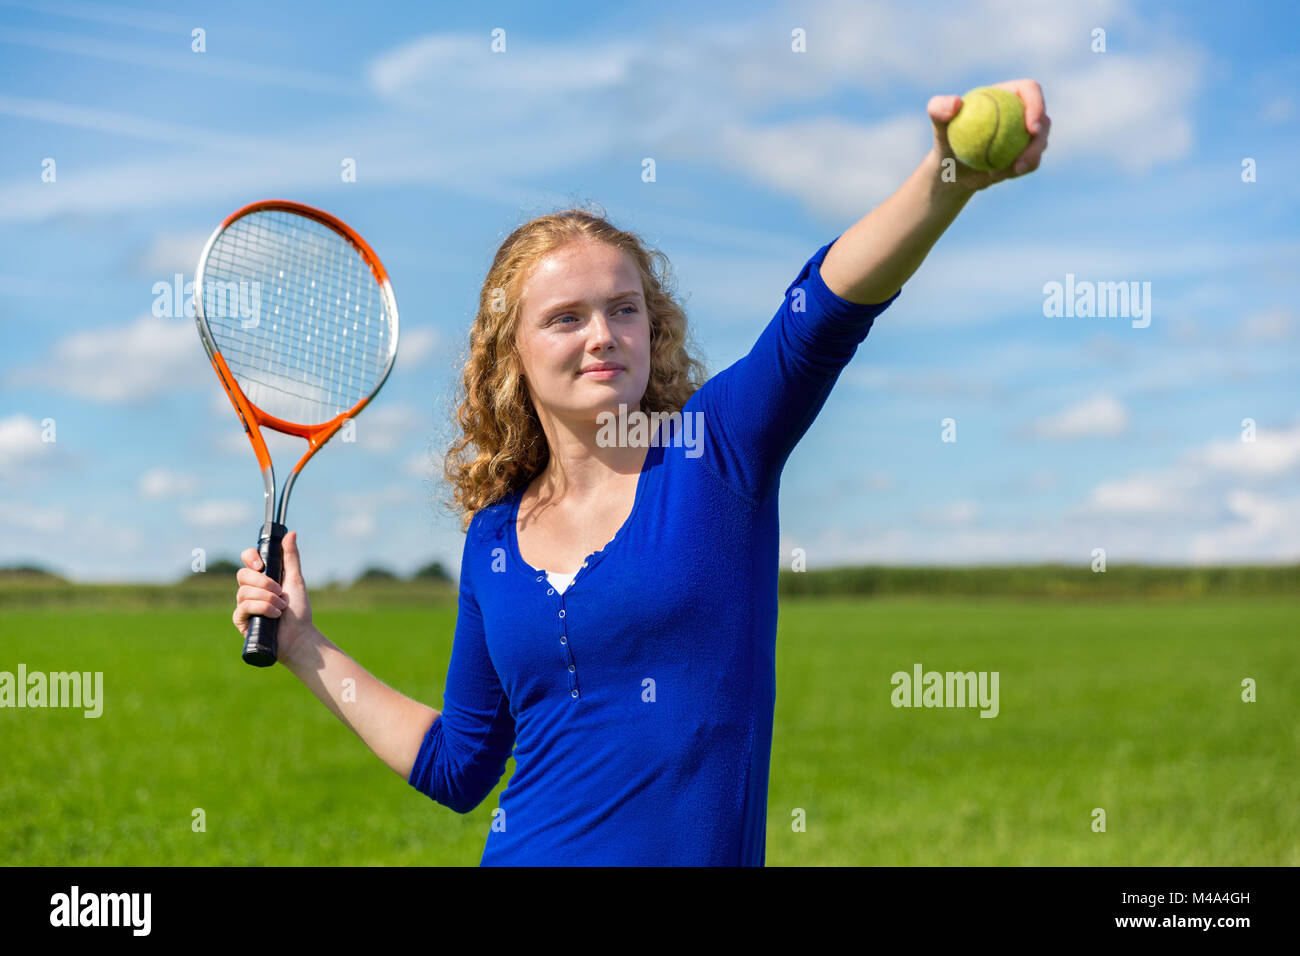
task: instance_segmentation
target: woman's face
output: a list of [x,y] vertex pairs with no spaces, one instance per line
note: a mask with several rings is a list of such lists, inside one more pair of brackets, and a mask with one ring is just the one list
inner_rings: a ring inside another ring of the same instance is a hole
[[[544,258],[526,280],[521,298],[521,316],[516,340],[530,394],[540,418],[549,415],[576,423],[596,423],[596,416],[604,410],[617,414],[621,402],[629,412],[638,409],[649,379],[649,322],[640,274],[631,256],[604,243],[583,240],[567,244]],[[622,367],[612,372],[584,371],[605,363]]]

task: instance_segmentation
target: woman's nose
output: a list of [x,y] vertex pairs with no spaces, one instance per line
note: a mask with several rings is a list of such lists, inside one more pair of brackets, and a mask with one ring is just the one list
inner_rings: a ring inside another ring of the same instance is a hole
[[593,313],[591,324],[592,338],[595,342],[603,344],[614,340],[612,334],[608,320],[604,314],[599,312]]

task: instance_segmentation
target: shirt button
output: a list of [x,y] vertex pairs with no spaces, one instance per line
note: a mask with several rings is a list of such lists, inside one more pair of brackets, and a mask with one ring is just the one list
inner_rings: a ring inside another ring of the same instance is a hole
[[553,589],[548,589],[547,594],[549,595],[554,594],[554,589],[552,588]]
[[568,668],[569,672],[571,672],[571,673],[575,671],[575,666],[573,665],[569,665]]
[[567,637],[562,635],[560,642],[563,646],[563,644],[567,644]]
[[544,579],[540,576],[536,579],[538,583],[539,582],[540,582]]
[[578,697],[578,693],[577,689],[573,689],[571,692],[571,697],[575,698]]
[[562,618],[565,616],[565,612],[562,608],[558,613],[559,613],[559,617]]

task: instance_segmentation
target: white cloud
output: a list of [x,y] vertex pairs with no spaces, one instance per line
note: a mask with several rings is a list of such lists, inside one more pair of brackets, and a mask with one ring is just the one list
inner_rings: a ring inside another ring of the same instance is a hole
[[[1087,10],[1061,5],[1019,5],[989,0],[946,9],[940,18],[924,7],[854,1],[820,6],[805,13],[810,53],[800,56],[770,42],[771,25],[757,21],[729,25],[726,38],[705,29],[680,52],[679,76],[711,77],[711,61],[725,60],[728,75],[707,85],[712,94],[689,138],[682,123],[675,132],[696,144],[694,149],[783,192],[797,196],[822,213],[840,219],[844,209],[876,204],[894,190],[930,144],[930,125],[923,108],[929,93],[973,75],[1031,76],[1041,83],[1053,125],[1048,163],[1102,157],[1134,173],[1185,156],[1192,150],[1191,117],[1203,67],[1195,50],[1170,48],[1139,57],[1113,52],[1097,57],[1081,41],[1102,18],[1113,31],[1132,21],[1124,4],[1091,5]],[[861,89],[871,100],[899,84],[925,91],[907,113],[859,125],[824,116],[757,128],[746,117],[791,100],[810,102],[846,87]],[[656,84],[669,87],[656,100],[672,102],[689,95],[685,84]]]
[[214,371],[213,375],[214,387],[209,394],[208,405],[211,412],[218,418],[222,420],[238,420],[235,408],[224,388],[220,385]]
[[738,122],[728,123],[717,132],[717,156],[727,165],[780,192],[796,196],[827,217],[842,217],[846,209],[870,209],[889,196],[907,178],[926,149],[931,126],[925,116],[908,114],[865,125],[830,117],[805,119],[784,124],[760,127]]
[[[1145,26],[1127,3],[1009,4],[1003,0],[977,0],[945,8],[941,17],[922,5],[846,0],[799,12],[798,25],[807,29],[808,53],[791,51],[789,11],[775,10],[697,20],[685,31],[667,15],[647,18],[640,32],[615,41],[594,31],[551,42],[512,34],[507,53],[494,53],[484,34],[438,33],[412,37],[373,58],[365,72],[370,90],[301,71],[254,68],[206,55],[185,60],[202,71],[310,91],[340,85],[351,95],[371,93],[390,108],[359,124],[349,115],[334,127],[290,126],[271,139],[192,129],[41,101],[6,101],[0,112],[172,143],[204,143],[202,150],[82,171],[56,191],[17,185],[0,190],[0,217],[13,220],[161,205],[192,197],[194,182],[204,182],[206,197],[294,191],[314,184],[319,168],[338,165],[338,142],[366,142],[365,177],[372,184],[431,183],[513,204],[535,202],[538,196],[511,185],[523,155],[533,177],[649,149],[666,169],[691,161],[737,170],[834,218],[890,192],[929,145],[925,101],[933,92],[959,92],[971,76],[1033,76],[1043,84],[1054,121],[1051,157],[1102,157],[1134,171],[1184,155],[1192,148],[1190,119],[1203,68],[1197,51],[1166,44],[1140,58],[1114,49],[1101,57],[1088,50],[1089,31],[1099,23],[1127,36]],[[859,123],[817,116],[819,104],[847,91],[864,104]],[[804,106],[807,119],[793,124],[766,121],[772,110],[792,104]],[[74,52],[89,56],[130,57],[125,49],[82,42]],[[441,140],[439,130],[462,130],[454,147]]]
[[0,475],[17,474],[49,452],[51,444],[42,441],[42,426],[34,419],[24,414],[19,413],[0,419]]
[[228,150],[232,145],[251,150],[256,148],[257,142],[254,138],[233,134],[229,137],[198,129],[131,115],[64,104],[51,101],[0,95],[0,114],[47,124],[63,125],[111,135],[172,144],[200,137],[222,151]]
[[[957,525],[945,528],[930,525],[919,527],[912,523],[901,526],[853,526],[833,528],[810,540],[800,537],[797,544],[806,548],[810,567],[821,568],[857,564],[903,564],[953,566],[1005,563],[1039,562],[1053,560],[1078,566],[1081,574],[1086,574],[1090,548],[1096,545],[1093,538],[1063,523],[1037,520],[1022,526],[987,523],[983,526]],[[782,553],[787,553],[795,541],[792,537]]]
[[1037,437],[1053,438],[1108,437],[1122,434],[1127,429],[1129,418],[1126,408],[1111,395],[1098,395],[1066,408],[1056,414],[1042,419],[1029,426],[1029,433]]
[[174,274],[180,273],[189,280],[193,279],[199,256],[209,236],[211,231],[194,231],[190,232],[166,232],[158,234],[147,248],[140,253],[136,262],[136,268],[138,272],[160,281],[172,282]]
[[810,568],[872,563],[958,566],[997,563],[1037,563],[1057,560],[1089,576],[1093,548],[1104,547],[1109,564],[1135,562],[1183,565],[1215,565],[1250,562],[1292,563],[1300,559],[1300,498],[1240,494],[1228,497],[1228,514],[1212,521],[1192,521],[1179,514],[1172,520],[1146,520],[1127,514],[1109,517],[1073,515],[1036,516],[1015,522],[985,520],[981,525],[920,526],[911,521],[903,525],[853,524],[833,527],[816,536],[801,535],[793,525],[783,537],[783,554],[795,546],[806,548]]
[[142,475],[138,485],[138,492],[143,498],[153,499],[192,494],[197,488],[197,478],[188,474],[172,472],[164,468],[154,468]]
[[857,364],[848,366],[842,374],[842,380],[848,383],[897,395],[920,395],[951,398],[962,397],[985,399],[995,398],[1005,390],[1000,383],[980,377],[964,375],[962,369],[943,368],[887,367]]
[[[1002,66],[1024,76],[1034,62],[1053,124],[1046,163],[1101,157],[1134,173],[1185,157],[1193,147],[1191,116],[1201,70],[1195,54],[1182,49],[1138,58],[1117,53],[1095,56],[1073,38],[1088,35],[1091,13],[1036,7],[1020,9],[998,23],[1016,22],[1012,30],[980,31],[980,43],[970,43],[970,32],[983,20],[996,18],[1002,4],[994,2],[946,12],[938,19],[920,7],[901,12],[894,8],[856,4],[826,13],[822,30],[812,31],[817,56],[773,58],[764,42],[736,50],[736,75],[751,77],[753,86],[785,100],[794,89],[810,100],[843,84],[863,86],[869,95],[904,78],[923,89],[973,72],[988,73]],[[931,127],[920,96],[919,108],[865,125],[825,116],[760,127],[743,119],[748,111],[740,101],[722,111],[700,148],[721,162],[776,190],[797,197],[825,216],[840,219],[846,208],[871,208],[898,188],[930,145]],[[864,37],[890,36],[889,49],[906,55],[895,61]],[[931,56],[915,57],[915,49],[928,49]],[[918,39],[911,46],[902,38],[914,34]]]
[[973,502],[965,500],[951,502],[945,505],[922,509],[917,516],[927,523],[943,525],[964,525],[973,523],[978,515],[978,508]]
[[1145,471],[1099,484],[1070,516],[1094,528],[1098,539],[1127,541],[1132,548],[1140,537],[1146,538],[1146,550],[1177,560],[1207,563],[1253,560],[1292,561],[1300,557],[1300,498],[1267,490],[1265,484],[1289,475],[1293,492],[1300,455],[1300,428],[1300,424],[1287,431],[1268,433],[1262,444],[1214,441],[1185,453],[1169,467]]
[[1064,239],[1050,242],[1036,240],[990,243],[979,241],[950,243],[946,235],[903,289],[900,298],[878,322],[887,322],[902,309],[909,325],[958,326],[1012,317],[1053,327],[1087,325],[1090,329],[1133,341],[1136,337],[1151,338],[1153,329],[1132,329],[1130,318],[1048,318],[1043,315],[1043,286],[1050,281],[1065,283],[1067,272],[1087,281],[1152,281],[1152,326],[1163,326],[1188,310],[1170,301],[1162,290],[1177,289],[1207,277],[1217,277],[1220,290],[1229,286],[1227,279],[1289,272],[1300,257],[1300,243],[1287,239],[1268,238],[1225,246],[1193,239],[1156,245],[1111,237],[1105,242]]
[[410,481],[392,483],[369,491],[363,496],[337,496],[333,504],[338,516],[334,524],[334,531],[342,537],[352,539],[365,539],[375,535],[379,526],[378,513],[383,509],[397,509],[401,516],[400,521],[410,521],[411,507],[422,499],[419,484]]
[[1194,532],[1188,548],[1192,559],[1199,563],[1218,563],[1228,561],[1255,561],[1263,559],[1293,561],[1300,560],[1300,497],[1282,498],[1235,489],[1226,496],[1226,506],[1236,520]]
[[376,407],[367,407],[355,420],[356,443],[364,449],[376,451],[390,451],[402,444],[419,430],[423,417],[413,406],[402,404],[389,404]]
[[[356,97],[356,84],[337,71],[318,73],[268,63],[266,58],[253,62],[233,60],[215,50],[200,56],[193,56],[187,44],[160,47],[156,44],[132,45],[107,40],[102,36],[64,34],[50,31],[5,29],[5,42],[61,54],[123,63],[135,69],[145,62],[153,69],[169,70],[186,80],[191,80],[196,74],[229,80],[345,97]],[[237,139],[240,134],[208,129],[189,134],[204,143],[206,148],[217,150],[227,148],[223,141]],[[150,29],[158,29],[161,23],[150,13],[140,15],[139,19],[153,19]],[[188,32],[188,25],[179,32]]]
[[1030,474],[1021,475],[1014,480],[1010,487],[1012,491],[1019,493],[1040,493],[1048,491],[1060,485],[1060,479],[1054,472],[1044,469],[1039,469]]
[[1278,524],[1285,514],[1286,506],[1278,500],[1269,498],[1240,489],[1234,489],[1227,497],[1226,502],[1228,509],[1236,516],[1256,525],[1272,526]]
[[[222,453],[241,458],[252,458],[254,454],[253,449],[248,437],[242,428],[232,424],[230,428],[217,430],[213,435],[215,448]],[[272,450],[272,457],[273,463],[280,460]],[[264,438],[269,438],[269,431],[263,431]],[[232,409],[232,419],[237,422]]]
[[433,455],[432,451],[427,450],[416,454],[407,459],[402,469],[402,474],[426,480],[434,480],[441,477],[442,462]]
[[[208,433],[209,446],[222,454],[248,462],[250,467],[256,465],[252,444],[227,401],[229,412],[229,421],[224,425],[218,425],[215,430]],[[266,445],[278,478],[282,481],[289,470],[308,449],[308,443],[300,437],[281,433],[269,428],[261,428],[260,432]],[[345,448],[350,447],[340,441],[340,434],[336,434],[319,454],[329,455],[339,445]]]
[[397,364],[405,368],[414,368],[424,363],[435,351],[439,343],[440,337],[436,329],[428,327],[419,327],[408,330],[404,325],[400,330],[399,337]]
[[208,500],[182,509],[182,516],[190,525],[200,528],[224,529],[236,525],[250,524],[253,520],[253,510],[246,501]]
[[1089,505],[1098,511],[1111,514],[1152,515],[1185,513],[1196,504],[1186,479],[1180,480],[1171,472],[1135,474],[1126,478],[1103,482],[1094,488],[1089,499]]
[[864,477],[865,486],[870,490],[875,491],[886,491],[891,490],[894,486],[894,479],[889,473],[880,471],[874,471],[867,473]]
[[1263,108],[1261,114],[1264,120],[1270,122],[1283,122],[1288,120],[1295,114],[1295,104],[1290,98],[1283,96],[1278,96],[1269,101]]
[[1085,159],[1101,157],[1135,174],[1186,157],[1194,147],[1192,113],[1204,67],[1201,56],[1190,50],[1151,54],[1139,58],[1114,51],[1092,56],[1084,67],[1060,75],[1044,86],[1047,112],[1053,121],[1045,163],[1051,163],[1055,157]]
[[0,564],[22,563],[39,565],[61,574],[71,574],[82,580],[127,578],[138,571],[141,561],[153,556],[144,550],[145,536],[136,526],[118,523],[92,511],[77,512],[63,507],[43,505],[34,501],[0,501]]
[[[781,306],[785,289],[796,276],[803,261],[816,250],[804,240],[788,240],[781,243],[782,249],[741,248],[742,240],[732,242],[724,234],[715,240],[725,251],[717,253],[689,250],[673,256],[672,264],[677,283],[677,295],[693,325],[707,316],[707,327],[734,326],[742,333],[736,344],[736,357],[745,354],[753,344],[753,337]],[[686,246],[706,241],[691,232],[690,225],[682,225],[679,232]]]
[[1241,320],[1241,333],[1244,340],[1250,342],[1270,342],[1283,341],[1292,337],[1300,326],[1293,311],[1281,307],[1245,317]]
[[975,518],[981,502],[957,501],[919,513],[924,522],[895,522],[890,515],[867,526],[840,523],[811,540],[799,535],[799,545],[807,548],[811,564],[821,567],[850,563],[960,564],[1060,560],[1086,573],[1093,548],[1104,547],[1111,563],[1136,562],[1209,565],[1249,562],[1294,562],[1300,559],[1300,506],[1296,452],[1300,426],[1274,432],[1274,446],[1254,465],[1243,465],[1227,442],[1210,442],[1186,451],[1167,467],[1142,470],[1098,483],[1081,503],[1057,513],[1015,511],[1008,516]]
[[357,510],[342,515],[335,521],[335,531],[339,536],[349,539],[362,539],[370,537],[376,533],[376,523],[374,514],[369,512]]
[[341,514],[375,510],[392,507],[401,508],[421,500],[422,492],[417,482],[400,481],[367,490],[364,496],[350,495],[337,495],[334,500],[334,510]]
[[499,94],[526,98],[563,93],[589,92],[627,82],[637,45],[610,41],[597,48],[585,48],[583,56],[574,56],[574,45],[531,42],[494,54],[486,37],[450,34],[432,34],[416,38],[377,57],[368,69],[371,86],[378,94],[415,108],[427,107],[446,94],[446,80],[457,77],[457,95]]
[[[155,208],[192,202],[195,182],[202,182],[209,202],[225,198],[232,208],[251,194],[293,195],[318,184],[315,170],[324,165],[337,167],[339,141],[366,143],[370,149],[364,170],[368,182],[389,185],[416,183],[439,185],[461,194],[514,205],[537,201],[537,190],[510,185],[507,180],[514,170],[508,169],[499,136],[486,133],[469,138],[454,150],[428,138],[430,134],[378,118],[360,121],[349,120],[333,129],[311,128],[284,138],[264,139],[234,161],[209,150],[167,155],[165,160],[149,158],[87,168],[75,178],[59,179],[59,189],[40,189],[20,182],[0,187],[0,221],[38,221],[64,214],[83,216],[109,213],[125,208]],[[528,155],[547,157],[547,168],[562,166],[562,135],[551,129],[535,130],[532,140],[525,145],[511,128],[512,145]],[[439,127],[483,125],[483,118],[470,115],[433,125]],[[215,137],[210,129],[175,138],[177,142],[209,141]]]
[[1257,426],[1254,441],[1249,442],[1238,439],[1229,439],[1211,442],[1194,457],[1194,461],[1217,471],[1238,476],[1279,476],[1289,473],[1293,475],[1300,474],[1300,425],[1287,430],[1262,429]]
[[9,385],[36,385],[101,402],[118,403],[144,400],[176,388],[212,378],[193,322],[145,316],[130,323],[75,332],[58,341],[45,359],[33,367],[18,369],[9,376]]
[[64,533],[70,529],[70,519],[68,513],[62,508],[4,501],[0,501],[0,539],[11,539],[15,541],[30,534],[54,535]]
[[[1009,79],[1018,76],[1040,77],[1062,62],[1086,59],[1088,31],[1100,22],[1115,31],[1134,22],[1123,0],[1103,0],[1085,5],[1028,3],[1013,0],[977,0],[944,6],[940,13],[928,5],[899,4],[890,0],[838,0],[801,9],[799,26],[807,26],[809,53],[805,56],[791,56],[788,43],[767,43],[759,32],[774,25],[760,21],[736,48],[747,62],[728,69],[753,67],[753,93],[771,97],[801,74],[811,74],[815,81],[797,84],[799,94],[820,93],[851,82],[869,90],[901,81],[923,88],[959,81],[973,74]],[[784,25],[783,10],[771,18]]]

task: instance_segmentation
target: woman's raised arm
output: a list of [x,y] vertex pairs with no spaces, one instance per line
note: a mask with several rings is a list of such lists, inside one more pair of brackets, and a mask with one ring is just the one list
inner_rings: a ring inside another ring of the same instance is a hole
[[834,244],[821,266],[821,275],[828,288],[846,301],[863,304],[885,302],[916,272],[935,243],[957,216],[974,193],[1000,181],[1033,172],[1040,163],[1050,129],[1039,84],[1031,80],[1017,80],[995,85],[1017,94],[1024,103],[1026,127],[1032,139],[1010,169],[992,172],[974,170],[957,161],[948,143],[946,127],[960,109],[960,96],[933,96],[927,107],[934,131],[934,147],[904,184],[892,195],[846,231]]

